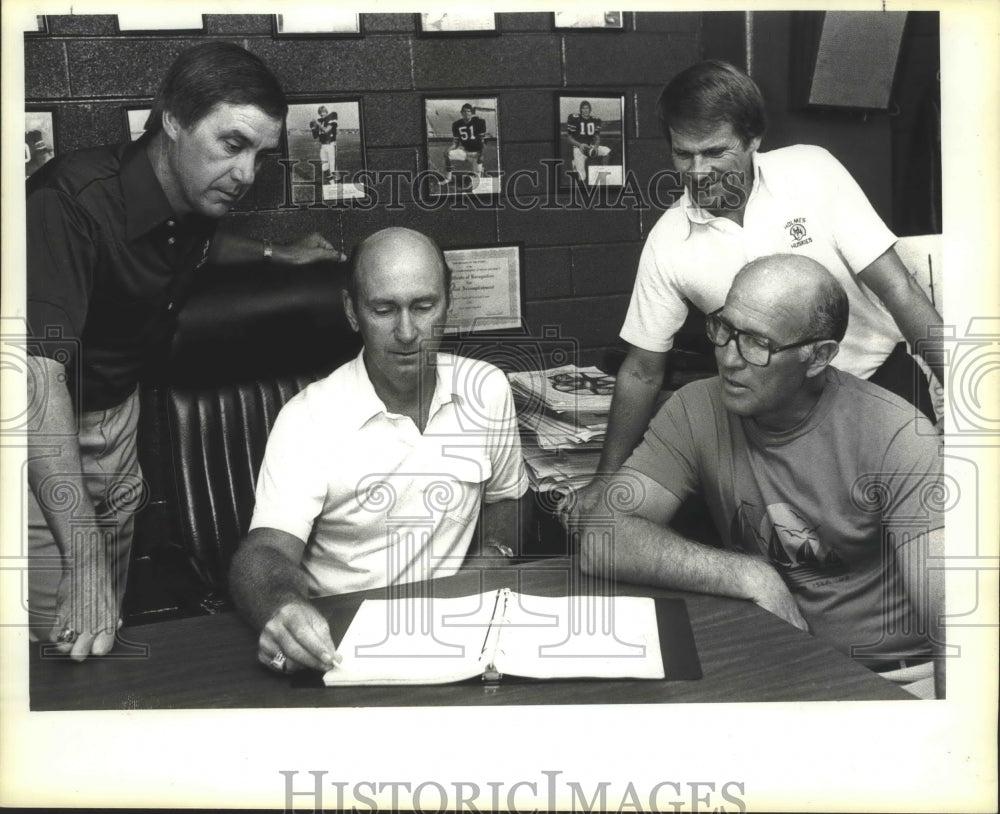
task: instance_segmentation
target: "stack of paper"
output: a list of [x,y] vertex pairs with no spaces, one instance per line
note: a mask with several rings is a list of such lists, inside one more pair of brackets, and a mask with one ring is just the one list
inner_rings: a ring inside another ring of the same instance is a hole
[[546,492],[554,489],[573,490],[580,489],[590,482],[596,472],[600,457],[600,449],[551,452],[524,443],[523,455],[531,486],[537,492]]
[[536,491],[547,491],[554,488],[578,488],[588,483],[596,471],[605,434],[616,379],[595,367],[582,368],[575,365],[565,365],[545,370],[517,372],[509,375],[524,441],[524,454],[530,480]]
[[566,365],[542,371],[526,371],[508,374],[517,407],[519,422],[522,428],[535,434],[541,447],[548,450],[572,449],[587,445],[593,448],[599,448],[604,436],[613,393],[615,378],[594,367],[581,368],[575,365]]

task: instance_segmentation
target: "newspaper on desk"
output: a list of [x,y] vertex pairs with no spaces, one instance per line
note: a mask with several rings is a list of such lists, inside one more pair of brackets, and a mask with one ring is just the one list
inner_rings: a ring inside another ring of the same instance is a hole
[[556,488],[579,488],[589,482],[596,471],[605,435],[615,381],[614,377],[593,366],[582,368],[575,365],[565,365],[544,370],[513,373],[509,377],[518,413],[519,424],[525,437],[524,457],[532,487],[541,492]]

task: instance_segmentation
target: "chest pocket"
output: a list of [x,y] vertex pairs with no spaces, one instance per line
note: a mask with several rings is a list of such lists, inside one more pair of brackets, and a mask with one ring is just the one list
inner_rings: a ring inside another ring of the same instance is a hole
[[459,448],[442,455],[440,471],[429,477],[424,496],[425,505],[434,512],[443,512],[443,518],[463,523],[476,522],[483,486],[492,477],[492,464],[484,450],[477,448]]

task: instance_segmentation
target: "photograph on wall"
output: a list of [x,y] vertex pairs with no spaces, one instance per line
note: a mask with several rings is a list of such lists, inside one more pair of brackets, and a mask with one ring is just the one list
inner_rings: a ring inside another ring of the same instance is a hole
[[54,157],[55,152],[53,114],[52,110],[30,110],[25,112],[25,142],[24,146],[25,162],[25,178],[30,177],[35,171]]
[[452,271],[451,301],[444,330],[445,334],[522,328],[523,290],[521,278],[521,247],[517,245],[445,249],[445,258]]
[[125,118],[125,125],[129,140],[134,141],[141,137],[144,133],[147,120],[151,112],[151,108],[147,107],[139,108],[127,108],[124,110]]
[[421,13],[418,18],[420,33],[433,35],[454,33],[463,34],[475,33],[486,34],[497,33],[497,15],[493,13],[464,13],[444,12],[442,13]]
[[361,32],[360,14],[351,12],[332,10],[289,11],[274,15],[274,32],[276,36],[359,36]]
[[203,15],[199,12],[194,12],[181,4],[162,4],[146,5],[136,4],[127,11],[122,11],[117,14],[119,32],[174,31],[183,31],[202,30],[204,26]]
[[555,28],[583,29],[623,29],[623,12],[619,11],[558,11],[553,14]]
[[333,202],[364,197],[366,192],[363,182],[354,182],[366,166],[360,99],[317,97],[309,101],[290,103],[286,121],[286,157],[295,161],[288,176],[291,184],[291,202],[298,203]]
[[425,123],[427,168],[431,176],[428,192],[432,195],[466,194],[491,195],[498,193],[500,182],[498,112],[498,97],[458,97],[454,98],[425,98]]
[[560,174],[560,187],[575,184],[587,186],[622,186],[625,173],[625,160],[623,130],[625,118],[625,96],[621,94],[578,94],[571,95],[559,94],[557,100],[557,120],[558,156],[562,162]]

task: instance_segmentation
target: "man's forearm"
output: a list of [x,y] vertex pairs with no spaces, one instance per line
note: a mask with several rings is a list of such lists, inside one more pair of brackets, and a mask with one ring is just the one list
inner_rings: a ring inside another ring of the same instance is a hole
[[598,470],[602,475],[616,472],[627,459],[643,435],[653,414],[663,380],[663,368],[656,374],[651,374],[631,364],[627,358],[617,377],[608,426]]
[[[213,239],[209,257],[212,264],[224,265],[264,262],[264,250],[265,244],[263,240],[244,236],[225,231],[220,228]],[[278,252],[279,247],[273,245],[272,252]]]
[[309,602],[306,576],[303,570],[292,562],[281,552],[265,546],[243,544],[233,557],[229,577],[231,594],[237,607],[254,629],[261,630],[267,622],[282,606],[294,601]]
[[765,563],[749,556],[710,547],[683,537],[668,526],[662,526],[642,517],[617,514],[607,525],[588,518],[582,523],[580,546],[580,567],[584,572],[614,580],[754,600],[761,594],[762,569],[773,570]]
[[[27,464],[28,482],[57,545],[65,558],[72,553],[71,515],[76,527],[94,517],[94,510],[85,487],[74,405],[64,382],[64,366],[49,359],[29,356],[28,398],[30,403],[41,397],[38,391],[39,385],[44,386],[44,404],[40,414],[38,427],[28,434],[29,457]],[[76,498],[69,512],[61,495],[68,494]]]

